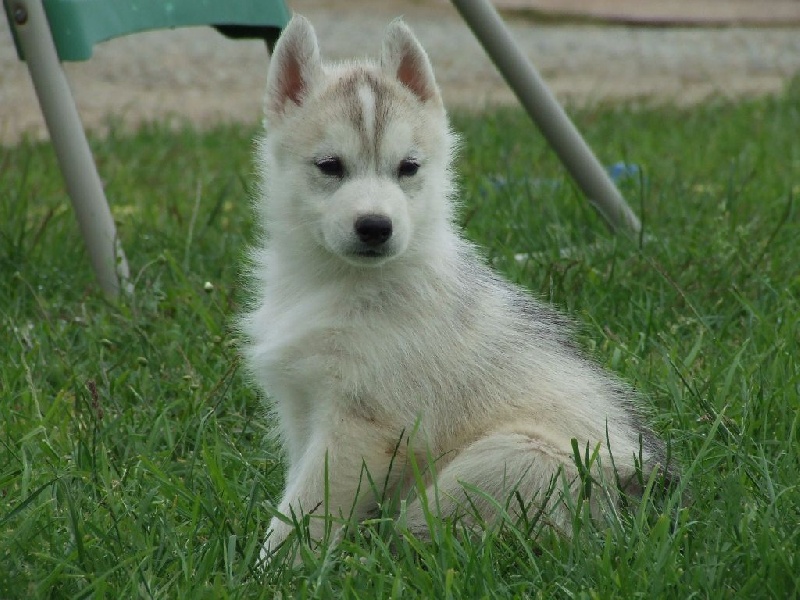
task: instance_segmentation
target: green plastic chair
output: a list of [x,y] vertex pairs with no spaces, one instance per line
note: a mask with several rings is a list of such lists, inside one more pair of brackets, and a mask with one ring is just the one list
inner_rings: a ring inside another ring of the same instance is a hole
[[212,26],[230,38],[263,38],[270,51],[291,15],[283,0],[3,0],[5,9],[20,59],[26,61],[45,120],[94,270],[102,289],[111,297],[116,297],[121,289],[129,289],[129,269],[71,91],[60,61],[82,61],[90,58],[95,44],[121,36],[148,30],[206,25]]

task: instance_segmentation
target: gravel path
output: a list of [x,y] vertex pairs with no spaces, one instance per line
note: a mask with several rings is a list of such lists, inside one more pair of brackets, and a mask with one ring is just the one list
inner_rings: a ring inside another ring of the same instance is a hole
[[[512,17],[509,22],[514,35],[562,100],[580,104],[605,101],[633,100],[692,103],[712,95],[731,97],[778,92],[788,79],[800,73],[800,30],[796,28],[657,28],[580,24],[544,24]],[[231,42],[208,28],[143,33],[98,45],[91,61],[65,65],[83,119],[89,128],[100,131],[110,118],[132,126],[143,121],[175,118],[206,126],[222,121],[258,122],[268,59],[262,43],[255,41]],[[428,50],[448,105],[476,108],[515,101],[512,95],[454,9],[444,1],[294,0],[290,6],[309,17],[317,28],[324,57],[340,58],[377,53],[384,24],[402,13]],[[17,60],[6,21],[0,18],[0,143],[14,143],[24,132],[44,136],[44,126],[25,66]]]

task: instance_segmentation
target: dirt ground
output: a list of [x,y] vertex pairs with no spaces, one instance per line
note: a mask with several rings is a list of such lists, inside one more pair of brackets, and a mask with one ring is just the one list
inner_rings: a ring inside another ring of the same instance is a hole
[[511,10],[535,16],[564,17],[610,22],[645,25],[676,26],[754,26],[758,25],[781,26],[796,26],[800,24],[800,2],[796,0],[493,0],[500,10]]
[[[777,92],[800,71],[800,0],[672,0],[661,2],[650,0],[497,0],[514,36],[561,100],[579,104],[612,101],[631,101],[693,103],[712,95],[730,97]],[[64,65],[86,127],[100,132],[110,119],[131,126],[150,120],[187,119],[201,127],[224,121],[258,122],[268,60],[263,43],[256,41],[230,41],[209,28],[144,33],[99,44],[91,61]],[[477,108],[516,101],[457,12],[444,0],[293,0],[288,4],[315,23],[324,57],[335,59],[377,53],[384,24],[402,14],[430,53],[447,105]],[[0,18],[0,143],[12,144],[24,134],[41,137],[47,134],[24,63],[18,62],[7,23]],[[670,27],[645,26],[634,7],[651,6],[650,16],[660,16]],[[577,20],[563,12],[577,5],[594,20]],[[715,8],[703,17],[697,10],[700,5]],[[759,23],[760,27],[729,25],[738,23]]]

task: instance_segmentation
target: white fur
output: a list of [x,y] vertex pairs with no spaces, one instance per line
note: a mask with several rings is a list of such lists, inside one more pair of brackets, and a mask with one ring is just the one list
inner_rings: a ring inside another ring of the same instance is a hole
[[[387,29],[380,61],[330,65],[320,62],[315,33],[305,18],[294,17],[278,43],[269,72],[266,104],[266,132],[257,153],[263,184],[258,204],[265,234],[251,261],[257,298],[240,322],[248,341],[245,352],[250,372],[271,398],[276,427],[288,461],[285,492],[277,510],[284,515],[309,513],[361,518],[376,510],[378,499],[361,474],[366,470],[384,492],[411,499],[404,517],[409,528],[424,532],[423,499],[446,516],[465,509],[471,486],[486,494],[470,495],[471,504],[489,521],[497,515],[490,497],[502,504],[515,488],[527,502],[541,502],[552,478],[561,471],[573,489],[577,486],[570,440],[599,449],[598,477],[612,482],[610,452],[621,477],[632,476],[641,433],[646,471],[662,459],[660,442],[640,425],[629,400],[630,391],[573,349],[565,319],[492,273],[454,228],[450,159],[455,144],[427,56],[409,29],[397,20]],[[355,221],[366,214],[391,219],[392,234],[375,256],[361,256]],[[277,518],[272,521],[263,552],[264,558],[291,533],[291,526]],[[557,497],[547,507],[554,525],[568,532],[568,511]],[[414,481],[408,474],[413,463],[424,471],[430,486],[424,498],[414,495]],[[343,176],[324,174],[319,161],[339,158]],[[399,176],[400,165],[409,160],[420,166],[416,174]],[[321,520],[311,519],[312,538],[322,536]]]

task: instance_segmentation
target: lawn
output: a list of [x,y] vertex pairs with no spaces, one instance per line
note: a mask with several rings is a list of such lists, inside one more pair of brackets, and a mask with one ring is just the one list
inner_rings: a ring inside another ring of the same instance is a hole
[[257,394],[241,372],[232,320],[243,300],[242,253],[255,234],[249,200],[255,182],[250,158],[255,127],[225,127],[206,132],[154,124],[132,134],[113,132],[91,141],[135,279],[135,294],[114,305],[104,300],[94,281],[50,146],[32,141],[0,149],[0,385],[0,598],[64,597],[247,598],[509,598],[514,597],[789,598],[800,586],[800,188],[800,81],[780,97],[735,103],[716,101],[692,109],[599,107],[574,111],[576,121],[603,162],[637,164],[619,184],[644,222],[644,236],[635,240],[612,237],[585,202],[525,115],[514,109],[453,118],[464,143],[458,163],[465,230],[500,271],[570,313],[581,325],[579,340],[597,359],[641,390],[654,428],[667,438],[684,475],[680,484],[597,524],[576,513],[577,534],[571,541],[545,532],[533,541],[511,525],[467,541],[443,523],[429,543],[410,538],[384,518],[365,524],[334,551],[305,557],[297,570],[277,563],[262,575],[253,567],[264,531],[282,485],[281,457],[266,439],[270,426]]

